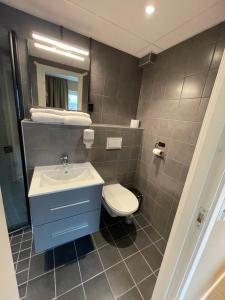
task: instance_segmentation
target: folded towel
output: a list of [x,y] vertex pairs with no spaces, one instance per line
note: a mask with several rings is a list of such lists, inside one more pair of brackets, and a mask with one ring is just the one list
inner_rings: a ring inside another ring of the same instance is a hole
[[90,118],[90,115],[86,113],[82,112],[72,111],[52,109],[50,108],[31,108],[30,111],[31,115],[33,113],[39,112],[37,113],[45,113],[58,115],[63,116],[80,116]]
[[90,126],[92,123],[91,119],[86,117],[80,116],[64,116],[64,124],[69,125],[75,125],[86,126]]
[[56,115],[54,114],[38,112],[34,112],[36,113],[32,113],[31,117],[32,121],[36,122],[45,123],[62,124],[64,123],[64,119],[63,116]]
[[86,126],[90,126],[92,123],[91,119],[86,117],[80,116],[62,116],[44,112],[33,112],[31,116],[32,121],[36,122],[53,124],[57,124],[74,125]]

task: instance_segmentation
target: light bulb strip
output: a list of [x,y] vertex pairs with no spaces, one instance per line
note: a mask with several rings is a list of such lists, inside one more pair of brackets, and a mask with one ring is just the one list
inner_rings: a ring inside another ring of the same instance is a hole
[[54,53],[65,56],[70,57],[70,58],[82,61],[86,60],[84,58],[84,57],[79,56],[72,53],[61,50],[54,47],[46,46],[46,45],[35,42],[34,43],[35,47],[48,51]]
[[40,35],[41,34],[32,33],[32,37],[36,40],[44,42],[48,44],[50,44],[57,47],[62,49],[65,50],[71,51],[87,56],[89,55],[89,52],[85,50],[80,49],[69,45],[56,40],[51,39],[47,37]]

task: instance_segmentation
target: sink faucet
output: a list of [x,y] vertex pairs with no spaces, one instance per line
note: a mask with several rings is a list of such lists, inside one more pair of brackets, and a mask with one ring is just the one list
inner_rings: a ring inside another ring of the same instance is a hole
[[66,153],[65,155],[64,155],[59,159],[61,159],[61,163],[66,166],[67,164],[68,166],[68,159],[69,161],[68,156]]

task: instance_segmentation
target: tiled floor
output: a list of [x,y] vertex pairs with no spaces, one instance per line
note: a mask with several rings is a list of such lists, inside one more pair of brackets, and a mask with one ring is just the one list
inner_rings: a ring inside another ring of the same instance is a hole
[[143,299],[151,299],[151,294],[153,290],[158,272],[166,245],[166,242],[141,213],[134,215],[133,225],[127,225],[122,218],[112,218],[104,211],[101,220],[101,231],[61,246],[46,252],[35,254],[33,247],[32,234],[29,228],[15,232],[10,235],[11,245],[15,267],[20,296],[24,300],[49,300],[53,299],[64,300],[80,300],[84,299],[91,300],[99,300],[118,299],[123,300],[130,299],[134,300]]

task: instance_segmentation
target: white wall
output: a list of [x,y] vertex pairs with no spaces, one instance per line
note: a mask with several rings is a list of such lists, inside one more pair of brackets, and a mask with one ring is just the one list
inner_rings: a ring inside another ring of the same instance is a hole
[[8,235],[7,227],[6,223],[1,190],[0,191],[0,299],[11,300],[18,300],[19,298],[15,273],[13,263],[10,245]]

